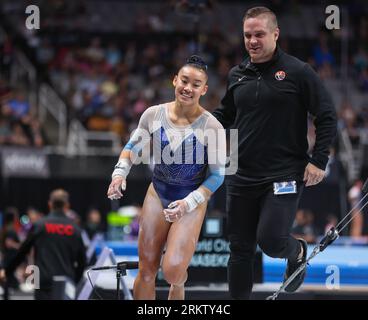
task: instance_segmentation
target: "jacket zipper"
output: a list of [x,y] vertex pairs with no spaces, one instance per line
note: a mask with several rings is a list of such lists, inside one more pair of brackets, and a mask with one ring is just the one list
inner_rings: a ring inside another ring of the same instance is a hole
[[258,102],[259,92],[259,86],[261,78],[260,74],[257,79],[257,83],[256,94],[256,102]]

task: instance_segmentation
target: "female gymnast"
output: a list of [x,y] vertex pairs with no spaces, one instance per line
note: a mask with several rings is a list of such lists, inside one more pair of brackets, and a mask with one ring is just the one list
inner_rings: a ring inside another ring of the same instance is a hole
[[169,299],[185,299],[184,285],[187,279],[187,269],[194,253],[210,196],[220,187],[224,179],[226,155],[226,136],[222,125],[207,111],[199,103],[200,97],[206,94],[208,87],[207,66],[199,56],[191,56],[181,68],[173,80],[175,91],[175,101],[150,107],[142,114],[138,127],[121,153],[112,175],[112,180],[107,193],[109,199],[119,199],[126,188],[126,178],[132,165],[142,150],[152,142],[154,163],[152,182],[147,190],[139,223],[138,249],[139,259],[139,270],[134,283],[133,294],[135,299],[155,299],[155,279],[160,266],[166,281],[170,284]]

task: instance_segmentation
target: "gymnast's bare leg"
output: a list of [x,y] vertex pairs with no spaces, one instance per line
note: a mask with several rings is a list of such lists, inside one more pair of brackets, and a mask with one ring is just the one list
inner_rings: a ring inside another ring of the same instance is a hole
[[187,279],[187,269],[189,265],[196,248],[201,228],[206,211],[207,202],[200,204],[194,211],[185,214],[178,220],[171,224],[168,234],[166,251],[162,263],[162,268],[165,280],[171,285],[168,298],[174,300],[182,300],[185,298],[184,285]]
[[171,224],[165,220],[162,204],[158,196],[151,183],[147,191],[142,210],[142,214],[139,222],[140,226],[138,240],[139,266],[139,271],[134,283],[133,292],[134,299],[155,299],[155,279],[160,266],[161,258]]

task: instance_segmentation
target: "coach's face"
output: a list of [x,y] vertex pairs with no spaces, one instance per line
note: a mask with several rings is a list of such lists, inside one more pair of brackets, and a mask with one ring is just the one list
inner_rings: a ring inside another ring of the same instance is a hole
[[272,25],[272,23],[266,15],[260,15],[257,17],[249,18],[244,21],[243,27],[244,39],[245,47],[249,54],[252,62],[256,63],[260,63],[269,61],[272,57],[276,47],[276,42],[278,38],[279,34],[279,30],[276,26]]

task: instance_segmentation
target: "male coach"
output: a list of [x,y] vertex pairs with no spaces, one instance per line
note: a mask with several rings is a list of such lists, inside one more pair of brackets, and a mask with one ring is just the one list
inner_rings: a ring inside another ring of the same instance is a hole
[[[290,231],[296,212],[303,187],[307,187],[318,184],[324,177],[330,147],[336,134],[336,113],[330,96],[317,75],[309,65],[282,51],[277,45],[279,30],[275,14],[266,7],[254,7],[246,12],[243,21],[244,43],[249,56],[245,61],[231,69],[229,73],[227,89],[220,108],[215,110],[213,114],[225,128],[231,127],[238,130],[239,143],[238,148],[239,157],[237,174],[226,178],[227,195],[228,232],[231,252],[228,267],[229,290],[233,299],[249,299],[253,283],[253,263],[257,243],[268,256],[288,259],[285,280],[306,260],[307,246],[305,241],[291,236]],[[316,129],[316,140],[312,155],[308,155],[307,129],[308,123],[308,112],[313,116]],[[284,289],[289,292],[297,290],[304,280],[304,271]]]

